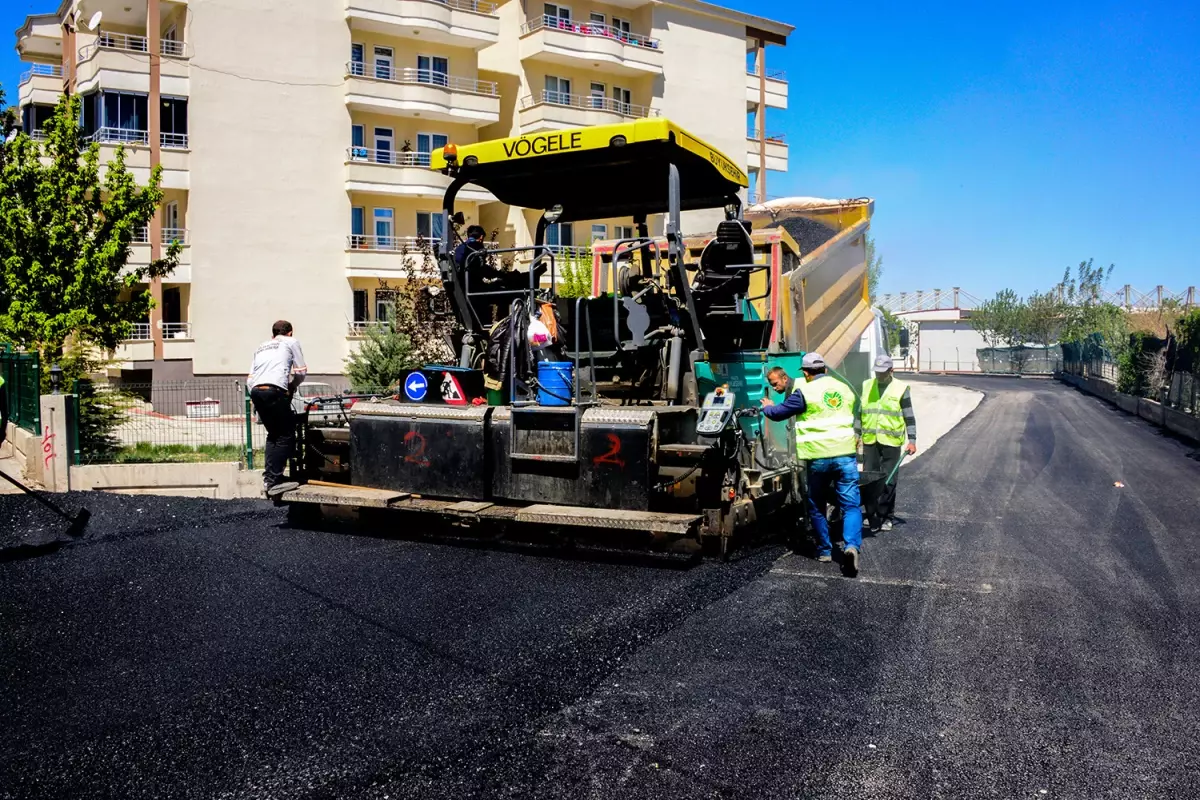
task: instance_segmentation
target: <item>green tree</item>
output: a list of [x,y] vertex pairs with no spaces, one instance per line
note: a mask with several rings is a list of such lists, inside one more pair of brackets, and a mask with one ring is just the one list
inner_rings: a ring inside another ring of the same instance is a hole
[[1028,308],[1023,299],[1010,289],[1006,289],[997,293],[995,297],[981,304],[977,310],[973,311],[970,318],[973,328],[981,334],[989,348],[994,349],[1002,345],[1011,348],[1010,353],[1013,365],[1018,372],[1023,368],[1026,357],[1024,346],[1029,316]]
[[868,235],[865,239],[865,245],[867,269],[868,291],[870,301],[873,305],[877,299],[879,285],[883,271],[883,258],[877,252],[874,238]]
[[98,144],[85,142],[79,126],[79,97],[64,97],[45,127],[46,137],[44,144],[21,134],[5,146],[0,181],[0,334],[21,347],[39,351],[47,362],[60,359],[69,340],[81,349],[93,345],[110,350],[130,335],[133,323],[146,320],[153,302],[145,286],[152,278],[167,276],[177,264],[181,245],[172,242],[163,258],[148,265],[132,267],[127,264],[136,230],[149,225],[162,198],[160,167],[155,167],[147,187],[138,187],[125,164],[124,148],[118,148],[112,160],[102,168]]
[[1037,344],[1043,348],[1047,348],[1053,343],[1057,341],[1063,322],[1064,308],[1057,292],[1052,291],[1044,293],[1033,293],[1026,302],[1025,329],[1025,340]]
[[560,258],[557,267],[559,274],[559,284],[557,288],[557,296],[565,298],[591,297],[593,287],[593,270],[592,251],[588,249],[575,251]]
[[392,388],[406,371],[418,365],[415,360],[411,341],[407,335],[397,330],[393,324],[388,324],[368,328],[359,348],[345,360],[346,373],[354,390],[359,392],[376,391]]

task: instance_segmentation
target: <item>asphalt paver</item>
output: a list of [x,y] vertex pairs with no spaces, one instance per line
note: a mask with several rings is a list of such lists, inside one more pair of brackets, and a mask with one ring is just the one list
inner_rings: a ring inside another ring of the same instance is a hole
[[[975,411],[902,474],[899,505],[904,524],[867,541],[859,579],[779,549],[761,549],[732,564],[706,563],[690,569],[579,560],[394,539],[293,530],[270,504],[71,494],[95,513],[87,537],[54,550],[32,551],[8,539],[0,569],[0,797],[445,798],[482,797],[762,798],[1191,797],[1200,783],[1194,739],[1200,712],[1199,547],[1200,463],[1192,449],[1093,398],[1049,381],[954,379],[987,395]],[[32,514],[22,497],[0,496],[0,524]]]

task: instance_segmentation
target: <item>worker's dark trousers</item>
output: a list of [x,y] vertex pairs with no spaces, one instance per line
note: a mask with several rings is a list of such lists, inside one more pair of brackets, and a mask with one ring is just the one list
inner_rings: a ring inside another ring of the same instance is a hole
[[864,472],[883,476],[870,483],[869,488],[865,493],[866,515],[871,528],[878,528],[884,520],[894,517],[896,494],[896,486],[899,478],[898,474],[891,484],[885,485],[886,478],[901,460],[902,448],[875,443],[864,445]]
[[264,484],[268,488],[282,481],[284,470],[292,453],[295,436],[295,426],[289,393],[281,388],[273,387],[256,387],[251,390],[251,399],[255,409],[267,432],[265,455]]

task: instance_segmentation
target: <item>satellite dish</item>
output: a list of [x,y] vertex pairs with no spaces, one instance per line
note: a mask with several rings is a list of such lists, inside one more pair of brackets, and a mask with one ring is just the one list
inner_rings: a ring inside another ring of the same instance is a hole
[[14,129],[8,134],[5,140],[6,143],[11,143],[17,138],[18,134],[18,130]]
[[92,31],[97,31],[103,16],[102,11],[98,10],[90,17],[87,26],[88,29]]

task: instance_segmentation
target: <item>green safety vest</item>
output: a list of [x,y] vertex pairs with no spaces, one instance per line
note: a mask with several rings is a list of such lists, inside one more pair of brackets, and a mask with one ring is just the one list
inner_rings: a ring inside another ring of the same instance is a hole
[[864,444],[878,443],[894,447],[902,446],[906,439],[906,424],[901,407],[902,397],[909,388],[908,384],[894,377],[881,394],[877,378],[864,381],[861,395],[862,415],[862,436]]
[[802,394],[806,403],[806,411],[795,419],[796,450],[798,459],[810,460],[852,455],[856,453],[856,440],[854,428],[854,393],[849,386],[832,377],[824,377],[813,381],[798,381],[796,390]]

